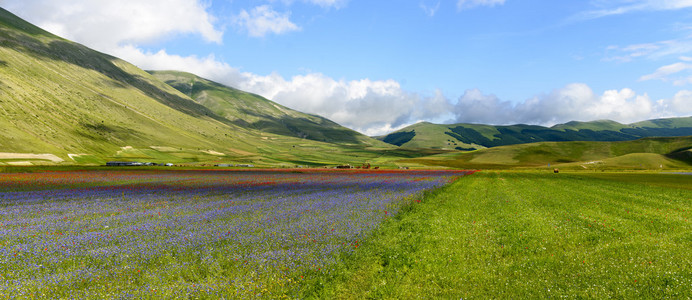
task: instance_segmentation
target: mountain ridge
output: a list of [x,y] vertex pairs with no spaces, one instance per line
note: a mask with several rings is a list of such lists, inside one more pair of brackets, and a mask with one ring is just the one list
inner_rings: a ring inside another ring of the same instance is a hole
[[0,165],[21,165],[65,163],[88,164],[102,164],[109,160],[129,160],[182,163],[212,163],[216,162],[247,163],[270,166],[303,164],[314,165],[360,163],[370,160],[386,160],[392,157],[412,157],[418,154],[409,151],[387,152],[395,147],[355,133],[332,122],[331,127],[352,134],[351,143],[338,144],[263,131],[230,120],[148,73],[121,59],[99,52],[49,33],[0,8],[0,129]]
[[682,137],[649,137],[631,141],[602,142],[582,141],[558,142],[541,142],[501,146],[465,152],[448,153],[406,160],[406,162],[417,163],[426,165],[473,169],[542,168],[550,169],[554,168],[580,170],[619,170],[623,169],[670,170],[681,170],[688,169],[692,164],[692,135]]
[[201,105],[205,106],[216,114],[225,118],[238,126],[247,127],[270,133],[324,142],[344,144],[359,144],[364,143],[385,146],[378,141],[355,131],[344,127],[330,120],[320,116],[297,111],[255,94],[246,92],[206,79],[191,73],[171,70],[167,71],[146,71],[150,74],[187,95]]
[[378,138],[383,141],[400,147],[442,149],[473,150],[500,146],[548,141],[552,142],[565,141],[626,141],[649,137],[687,136],[692,135],[692,117],[678,117],[647,120],[629,124],[623,124],[610,120],[600,120],[585,122],[573,121],[548,127],[537,125],[516,124],[512,125],[493,125],[466,123],[448,124],[436,124],[425,122],[415,124]]

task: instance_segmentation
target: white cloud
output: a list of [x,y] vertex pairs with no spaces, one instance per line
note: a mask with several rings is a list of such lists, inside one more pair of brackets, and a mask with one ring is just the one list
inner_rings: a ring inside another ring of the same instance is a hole
[[422,120],[437,122],[462,122],[496,124],[530,124],[551,125],[576,120],[587,121],[601,119],[609,119],[625,123],[629,123],[653,118],[692,115],[692,91],[686,90],[680,91],[672,98],[653,101],[645,94],[638,94],[630,89],[608,90],[597,96],[587,84],[574,83],[546,94],[533,97],[518,103],[504,101],[493,95],[484,94],[478,89],[467,90],[454,104],[439,91],[432,96],[426,97],[403,90],[399,83],[393,80],[336,80],[321,73],[312,73],[286,78],[276,73],[261,75],[241,71],[217,60],[212,56],[202,57],[184,57],[167,54],[164,50],[154,53],[143,52],[135,47],[122,47],[118,55],[146,69],[169,69],[184,70],[221,83],[266,97],[291,108],[304,112],[321,115],[340,124],[371,136],[385,134]]
[[317,5],[324,8],[334,8],[339,9],[345,7],[349,0],[268,0],[271,2],[281,2],[285,4],[286,5],[292,5],[294,2],[299,1],[305,3],[316,5]]
[[455,122],[464,122],[479,123],[494,124],[506,122],[513,122],[513,106],[510,102],[501,100],[494,95],[484,95],[479,89],[472,89],[466,91],[458,100],[453,110],[455,114]]
[[348,0],[302,0],[305,2],[317,5],[322,7],[329,8],[327,7],[341,8],[345,6],[347,4]]
[[609,119],[625,123],[629,123],[653,118],[685,115],[692,112],[692,92],[684,91],[677,94],[674,98],[652,101],[647,94],[640,95],[627,88],[619,90],[609,90],[600,95],[595,94],[586,84],[574,83],[553,91],[546,95],[537,96],[515,104],[506,101],[502,101],[493,95],[484,95],[478,90],[468,90],[455,105],[456,122],[515,124],[519,123],[530,124],[552,125],[573,120],[587,121],[601,119]]
[[82,43],[101,51],[107,52],[121,45],[151,43],[175,34],[197,34],[210,42],[221,43],[223,32],[214,26],[215,17],[207,12],[207,4],[200,0],[121,0],[117,1],[107,0],[75,0],[69,1],[37,0],[23,0],[21,1],[2,1],[3,7],[18,14],[36,25],[63,37]]
[[682,90],[677,93],[672,99],[666,100],[661,100],[663,101],[659,104],[664,107],[667,113],[671,115],[692,115],[692,91],[688,90]]
[[112,51],[114,55],[134,64],[143,69],[148,70],[180,70],[192,73],[206,78],[219,80],[224,78],[224,81],[231,82],[239,81],[242,76],[241,72],[226,63],[217,60],[212,54],[205,57],[189,56],[183,56],[168,54],[164,49],[157,52],[146,52],[132,45],[126,45]]
[[690,61],[692,58],[684,56],[692,52],[692,34],[687,35],[679,38],[646,43],[635,44],[623,46],[612,45],[606,48],[607,53],[604,59],[606,61],[611,61],[628,62],[643,58],[648,59],[659,59],[672,56],[678,56],[679,59],[683,61]]
[[275,11],[268,5],[263,5],[254,8],[249,12],[243,9],[236,17],[236,24],[248,32],[249,35],[255,37],[263,37],[269,33],[280,34],[292,31],[300,30],[300,27],[293,23],[289,20],[290,12],[280,13]]
[[312,73],[293,77],[288,80],[277,74],[262,76],[248,74],[239,82],[235,82],[234,86],[244,90],[259,94],[294,109],[323,116],[347,127],[372,135],[384,134],[386,130],[409,124],[416,120],[433,119],[447,112],[451,106],[441,94],[433,97],[424,97],[404,91],[398,82],[391,80],[381,80],[375,81],[368,79],[354,80],[350,81],[334,79],[319,73]]
[[428,5],[422,2],[420,3],[420,7],[425,13],[427,15],[430,17],[433,17],[439,9],[440,7],[440,3],[439,1],[434,5]]
[[457,4],[457,8],[460,10],[469,9],[474,8],[480,6],[488,6],[492,7],[498,5],[503,5],[505,1],[506,0],[458,0]]
[[145,52],[133,46],[127,46],[117,49],[117,55],[145,69],[164,70],[184,70],[208,79],[263,96],[293,109],[322,116],[345,126],[370,135],[380,135],[420,120],[440,120],[441,116],[445,117],[452,108],[446,98],[439,92],[429,98],[404,91],[398,82],[391,80],[336,80],[321,73],[312,73],[296,76],[288,79],[276,73],[263,76],[247,72],[243,72],[225,63],[216,60],[214,56],[201,57],[191,56],[185,57],[169,54],[163,50],[156,52]]
[[598,8],[593,10],[582,13],[575,17],[577,19],[591,19],[615,15],[619,15],[639,11],[652,11],[675,10],[692,7],[692,0],[618,0],[614,1],[593,1]]
[[672,64],[663,66],[657,69],[654,73],[645,75],[639,78],[640,81],[656,80],[669,81],[673,81],[674,85],[684,85],[692,82],[692,76],[683,77],[671,78],[671,75],[677,74],[688,70],[692,70],[692,64],[688,63],[681,62],[677,62]]

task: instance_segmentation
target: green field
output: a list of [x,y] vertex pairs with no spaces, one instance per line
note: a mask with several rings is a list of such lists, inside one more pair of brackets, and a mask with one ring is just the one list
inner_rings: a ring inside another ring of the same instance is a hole
[[418,204],[383,225],[372,238],[364,242],[361,250],[345,263],[336,267],[336,275],[314,279],[303,291],[304,296],[326,298],[396,298],[400,299],[431,298],[457,299],[462,298],[499,298],[526,299],[564,297],[571,298],[671,298],[678,299],[692,297],[692,257],[689,250],[692,245],[692,176],[671,174],[611,173],[558,174],[530,172],[500,172],[484,171],[460,179],[451,185],[428,195]]
[[692,153],[690,149],[692,142],[692,137],[660,137],[656,138],[647,138],[631,141],[607,142],[588,142],[584,141],[562,142],[542,142],[494,147],[475,151],[450,153],[412,159],[407,161],[412,163],[470,169],[550,168],[581,170],[682,170],[689,169],[692,164]]
[[634,172],[593,172],[483,171],[461,177],[466,172],[442,171],[359,170],[355,171],[246,170],[240,171],[169,168],[98,168],[80,170],[58,167],[50,171],[0,173],[0,246],[0,298],[11,293],[20,298],[56,296],[62,298],[172,298],[215,299],[221,297],[255,298],[388,299],[441,298],[445,299],[476,298],[686,298],[692,297],[692,256],[688,254],[692,243],[692,175]]

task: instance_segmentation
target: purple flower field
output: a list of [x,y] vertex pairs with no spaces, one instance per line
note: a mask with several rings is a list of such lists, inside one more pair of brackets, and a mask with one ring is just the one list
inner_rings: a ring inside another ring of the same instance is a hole
[[301,172],[279,171],[129,171],[80,171],[10,174],[0,174],[0,295],[21,298],[43,297],[72,298],[208,297],[213,298],[257,297],[278,298],[300,288],[301,281],[315,273],[329,273],[331,264],[358,249],[359,244],[385,219],[395,215],[404,206],[414,204],[422,192],[442,186],[469,172],[462,171],[323,171]]

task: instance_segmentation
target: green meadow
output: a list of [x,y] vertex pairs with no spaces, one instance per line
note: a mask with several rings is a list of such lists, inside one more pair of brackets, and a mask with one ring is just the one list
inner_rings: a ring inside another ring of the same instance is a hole
[[692,257],[689,252],[692,245],[692,175],[640,173],[559,173],[483,171],[459,179],[453,184],[428,194],[423,199],[384,224],[354,255],[336,267],[332,275],[314,278],[302,290],[302,296],[321,298],[395,298],[399,299],[432,298],[454,299],[465,298],[501,298],[524,299],[564,297],[569,298],[668,298],[679,299],[692,297]]
[[646,170],[654,171],[669,170],[688,170],[692,162],[692,137],[669,137],[647,138],[631,141],[602,142],[584,141],[560,142],[542,142],[502,146],[466,152],[451,152],[403,160],[407,162],[435,166],[442,166],[469,169],[549,169],[554,168],[585,171]]

